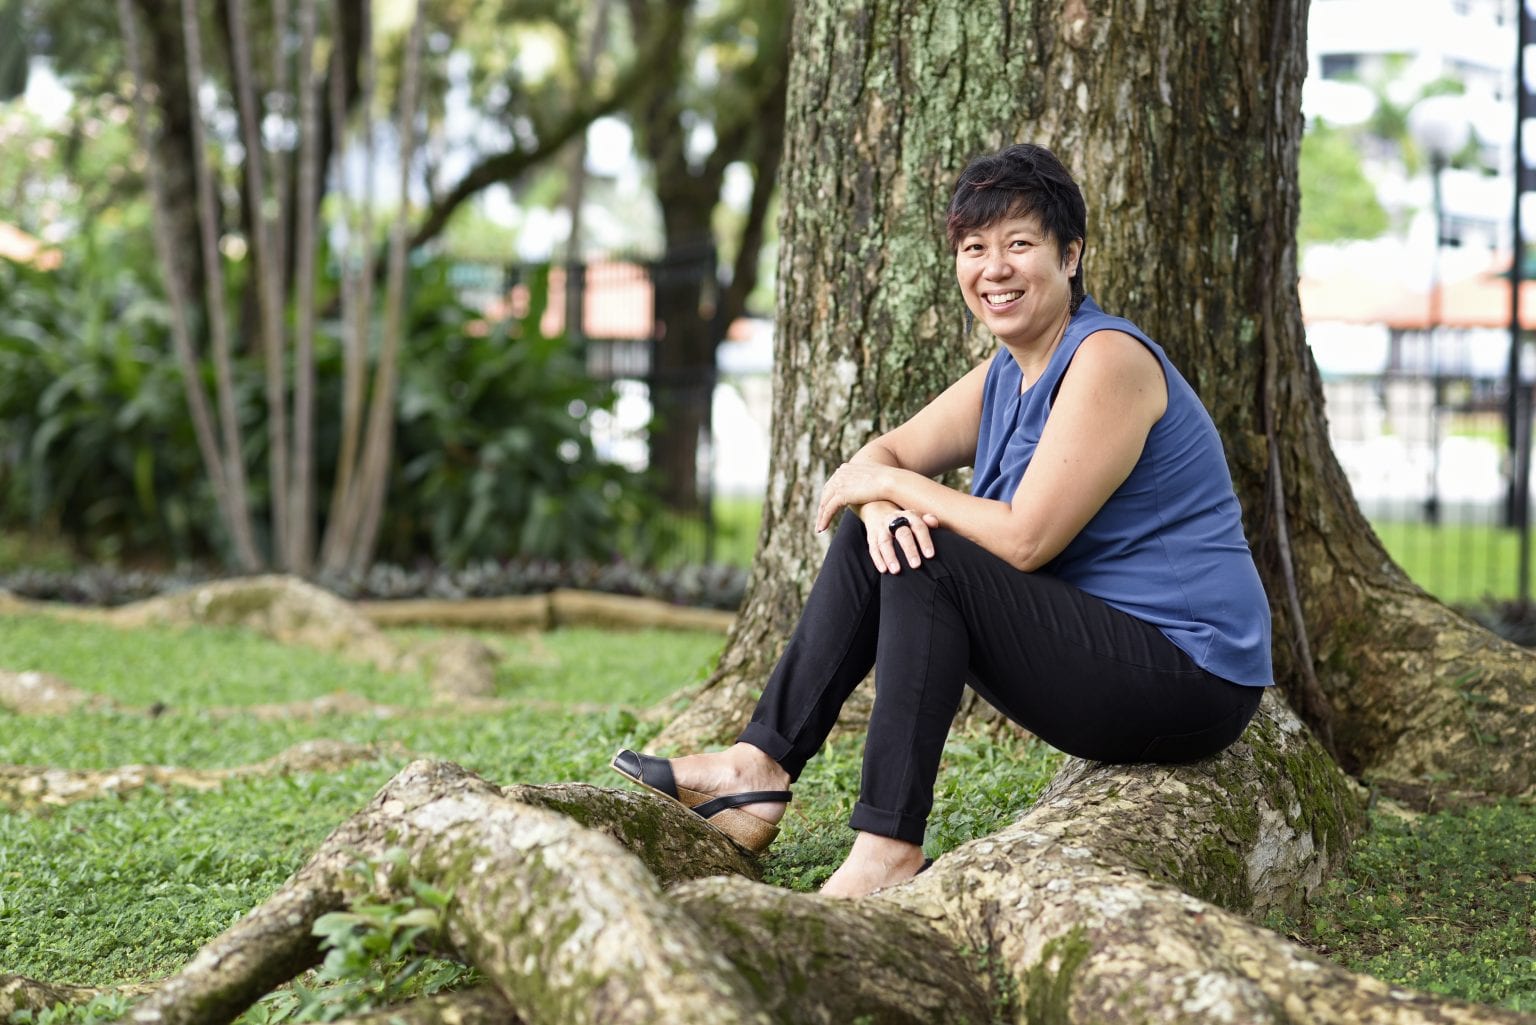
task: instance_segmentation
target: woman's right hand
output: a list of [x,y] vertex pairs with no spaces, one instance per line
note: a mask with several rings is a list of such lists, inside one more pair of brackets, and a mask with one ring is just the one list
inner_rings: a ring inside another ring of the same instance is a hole
[[[911,568],[918,569],[923,558],[933,558],[935,552],[930,530],[939,524],[936,516],[903,509],[889,501],[879,500],[866,503],[859,509],[859,516],[865,527],[869,554],[876,569],[882,573],[900,573],[902,555]],[[907,521],[892,532],[890,524],[900,517]]]

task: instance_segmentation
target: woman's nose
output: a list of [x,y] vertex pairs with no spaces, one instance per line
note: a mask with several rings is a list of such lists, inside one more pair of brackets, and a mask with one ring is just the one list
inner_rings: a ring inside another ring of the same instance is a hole
[[1007,277],[1011,272],[1011,267],[1001,254],[991,254],[986,259],[983,274],[988,280],[997,280]]

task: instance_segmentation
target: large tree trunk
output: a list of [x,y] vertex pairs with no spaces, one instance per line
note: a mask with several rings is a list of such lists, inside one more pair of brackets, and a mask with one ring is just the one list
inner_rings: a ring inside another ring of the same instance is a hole
[[1297,161],[1307,2],[1095,2],[974,4],[945,0],[919,5],[823,0],[799,7],[786,142],[772,471],[752,583],[740,618],[712,683],[658,743],[690,745],[729,738],[742,724],[805,595],[822,553],[810,527],[819,486],[839,462],[870,437],[910,415],[989,348],[986,338],[967,339],[941,223],[949,185],[968,157],[1025,139],[1047,144],[1077,173],[1089,203],[1086,282],[1102,306],[1133,319],[1165,346],[1210,409],[1220,430],[1274,613],[1277,675],[1288,696],[1349,770],[1411,798],[1432,778],[1447,788],[1510,793],[1529,789],[1536,762],[1527,725],[1536,702],[1536,660],[1449,611],[1410,583],[1389,559],[1359,512],[1327,439],[1320,382],[1306,346],[1296,291]]

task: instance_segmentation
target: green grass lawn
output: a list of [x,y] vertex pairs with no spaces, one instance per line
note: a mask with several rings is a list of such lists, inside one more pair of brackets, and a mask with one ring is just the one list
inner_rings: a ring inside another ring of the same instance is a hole
[[1529,802],[1505,800],[1491,805],[1421,816],[1374,813],[1371,831],[1353,847],[1346,870],[1318,891],[1301,921],[1276,920],[1269,923],[1351,969],[1396,984],[1523,1011],[1536,1011],[1536,811]]
[[[1417,522],[1374,521],[1373,527],[1387,550],[1414,581],[1444,602],[1477,604],[1489,599],[1509,601],[1518,596],[1519,538],[1515,531],[1490,525],[1449,523],[1434,525]],[[1529,565],[1531,582],[1536,586],[1536,538],[1533,542]]]
[[659,563],[665,567],[703,563],[730,565],[748,569],[753,559],[762,515],[762,499],[747,497],[717,497],[712,501],[713,539],[707,541],[704,520],[698,516],[668,515],[657,523],[656,527],[671,538],[671,544],[660,554]]
[[[234,629],[116,631],[23,616],[0,618],[0,668],[44,670],[115,699],[131,709],[38,718],[0,714],[0,762],[86,769],[138,762],[200,768],[254,763],[304,739],[323,737],[388,745],[381,757],[332,773],[246,778],[209,792],[153,787],[131,795],[87,801],[42,813],[0,811],[0,965],[6,971],[58,982],[106,985],[147,980],[176,969],[206,940],[271,893],[325,836],[414,755],[453,759],[497,782],[583,781],[616,785],[606,763],[616,747],[644,745],[658,728],[635,713],[704,677],[724,644],[719,634],[659,631],[623,633],[571,629],[538,635],[485,637],[505,652],[497,694],[518,703],[497,714],[427,714],[423,680],[294,650]],[[1536,1009],[1536,920],[1532,914],[1536,813],[1529,804],[1508,803],[1412,820],[1375,812],[1373,831],[1357,845],[1347,871],[1324,888],[1302,919],[1269,923],[1342,963],[1392,982],[1514,1008]],[[1059,757],[1040,745],[965,733],[950,741],[927,846],[933,856],[1017,818],[1051,776]],[[861,755],[858,737],[834,741],[801,779],[781,836],[764,863],[767,881],[799,890],[815,889],[842,859],[852,838],[845,821],[856,791]],[[350,717],[270,722],[210,715],[213,708],[316,697],[340,689],[424,711],[397,719]],[[320,987],[314,978],[268,999],[246,1018],[247,1025],[335,1015],[338,986]],[[130,710],[159,702],[165,710],[154,718]],[[108,999],[95,1012],[114,1017],[123,1006]],[[85,1020],[81,1012],[35,1025]]]

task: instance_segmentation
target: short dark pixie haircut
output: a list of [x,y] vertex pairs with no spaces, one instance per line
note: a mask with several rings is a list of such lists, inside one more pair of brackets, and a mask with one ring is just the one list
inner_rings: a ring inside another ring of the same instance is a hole
[[[1056,156],[1042,146],[1022,142],[998,153],[975,158],[962,172],[955,185],[947,215],[946,236],[953,252],[966,234],[1012,216],[1037,215],[1047,236],[1055,241],[1064,265],[1067,243],[1086,238],[1086,207],[1079,186]],[[1081,252],[1071,286],[1071,310],[1075,313],[1085,296],[1083,260]]]

